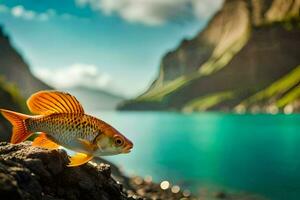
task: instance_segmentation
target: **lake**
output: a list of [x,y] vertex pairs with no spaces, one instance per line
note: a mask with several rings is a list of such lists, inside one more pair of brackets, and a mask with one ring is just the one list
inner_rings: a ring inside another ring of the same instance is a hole
[[200,187],[214,188],[231,191],[242,191],[262,195],[270,199],[300,199],[300,115],[243,115],[212,113],[187,114],[160,112],[97,112],[97,116],[110,123],[132,140],[135,146],[130,154],[106,157],[123,168],[127,174],[132,174],[144,176],[151,175],[155,181],[169,180],[172,184],[177,184],[198,193]]

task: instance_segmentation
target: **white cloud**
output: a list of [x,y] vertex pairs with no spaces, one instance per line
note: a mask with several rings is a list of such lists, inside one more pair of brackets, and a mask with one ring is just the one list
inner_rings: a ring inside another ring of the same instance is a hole
[[48,19],[47,13],[38,13],[32,10],[29,10],[25,9],[22,5],[18,5],[14,7],[10,10],[12,16],[16,17],[17,18],[21,18],[27,20],[31,20],[35,19],[43,21]]
[[0,13],[10,13],[13,17],[22,19],[27,20],[47,21],[48,20],[52,18],[56,17],[60,18],[64,20],[69,20],[75,18],[81,19],[85,20],[86,19],[82,18],[66,13],[59,14],[53,9],[49,9],[43,12],[38,12],[28,9],[27,9],[21,5],[18,5],[11,8],[7,7],[6,5],[0,4]]
[[105,88],[109,86],[111,82],[111,78],[108,74],[100,72],[95,65],[91,65],[78,63],[79,64],[74,64],[68,67],[57,69],[53,69],[39,68],[33,72],[41,79],[50,85],[58,89],[63,88],[69,88],[77,86],[82,86],[91,87],[99,89]]
[[124,19],[131,22],[143,23],[149,25],[160,25],[165,23],[169,21],[175,21],[180,20],[191,17],[196,18],[205,19],[211,16],[215,11],[219,9],[222,4],[223,0],[75,0],[78,7],[90,6],[93,10],[100,11],[107,15],[117,14]]
[[24,10],[23,6],[17,6],[12,9],[11,10],[12,15],[16,17],[21,17],[23,15],[24,11]]

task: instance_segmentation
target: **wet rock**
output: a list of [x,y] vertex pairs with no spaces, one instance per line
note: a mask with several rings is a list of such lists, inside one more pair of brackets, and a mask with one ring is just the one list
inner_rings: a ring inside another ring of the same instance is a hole
[[120,200],[127,199],[127,193],[121,190],[116,181],[110,177],[110,167],[108,166],[99,165],[95,166],[88,164],[78,167],[70,168],[66,166],[68,162],[67,154],[62,150],[47,150],[40,148],[32,147],[29,141],[21,144],[14,145],[6,143],[0,143],[0,195],[14,199],[50,199],[54,200],[63,199],[99,199],[103,200],[112,199]]
[[225,199],[226,197],[226,193],[222,192],[216,192],[214,195],[215,197],[221,199]]
[[193,197],[190,192],[184,191],[176,191],[172,190],[172,187],[164,187],[162,184],[163,182],[160,184],[155,183],[151,181],[145,180],[140,177],[132,177],[130,180],[130,186],[135,189],[132,191],[128,191],[129,196],[131,196],[134,198],[142,198],[154,200],[160,200],[158,199],[167,200],[196,200],[196,197]]

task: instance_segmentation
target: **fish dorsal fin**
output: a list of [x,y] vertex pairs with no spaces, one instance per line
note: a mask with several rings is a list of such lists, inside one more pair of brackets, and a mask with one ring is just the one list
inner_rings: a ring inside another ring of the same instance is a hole
[[56,91],[41,91],[34,94],[27,100],[27,104],[30,111],[35,114],[44,115],[56,113],[72,113],[83,114],[84,112],[83,108],[76,98],[73,96],[67,93]]

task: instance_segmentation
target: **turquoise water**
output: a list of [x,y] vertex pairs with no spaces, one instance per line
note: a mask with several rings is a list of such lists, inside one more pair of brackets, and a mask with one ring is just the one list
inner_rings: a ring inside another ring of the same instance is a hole
[[123,167],[128,174],[151,175],[155,181],[169,180],[172,184],[177,184],[196,192],[202,187],[215,187],[220,189],[249,192],[262,195],[270,199],[300,199],[300,115],[240,115],[211,113],[189,114],[151,112],[145,113],[141,112],[105,113],[100,112],[96,115],[112,124],[133,141],[135,145],[131,154],[109,157],[110,160]]

